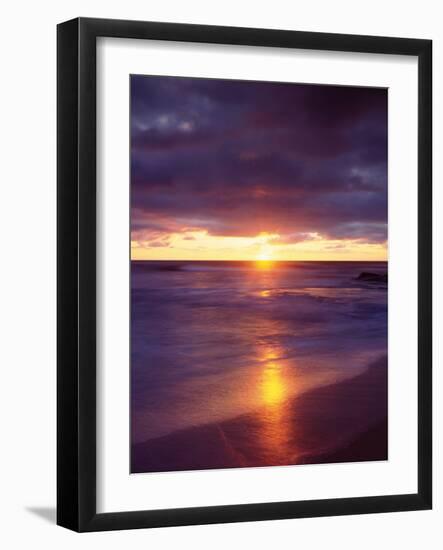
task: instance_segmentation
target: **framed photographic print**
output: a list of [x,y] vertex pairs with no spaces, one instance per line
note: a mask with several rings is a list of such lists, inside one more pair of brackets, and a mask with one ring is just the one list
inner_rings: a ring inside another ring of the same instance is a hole
[[432,503],[431,280],[431,41],[425,40],[78,18],[58,26],[58,524],[77,531],[90,531],[429,509]]

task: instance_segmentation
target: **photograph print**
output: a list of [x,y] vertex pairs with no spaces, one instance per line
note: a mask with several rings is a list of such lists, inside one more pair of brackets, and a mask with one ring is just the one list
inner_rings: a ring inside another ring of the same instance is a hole
[[387,306],[388,302],[387,223],[387,90],[381,88],[140,75],[130,75],[131,312],[130,343],[131,474],[388,460],[387,430]]

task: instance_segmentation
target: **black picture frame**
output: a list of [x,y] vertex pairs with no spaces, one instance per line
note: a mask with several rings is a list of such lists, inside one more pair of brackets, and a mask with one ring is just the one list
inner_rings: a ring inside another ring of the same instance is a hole
[[[308,517],[431,509],[432,503],[432,252],[432,183],[432,42],[428,40],[228,27],[100,19],[78,18],[58,25],[57,40],[58,55],[57,136],[58,225],[57,264],[57,365],[57,524],[79,532]],[[96,235],[96,41],[97,37],[107,37],[288,48],[416,56],[418,60],[418,406],[418,492],[414,494],[236,505],[112,513],[96,513]]]

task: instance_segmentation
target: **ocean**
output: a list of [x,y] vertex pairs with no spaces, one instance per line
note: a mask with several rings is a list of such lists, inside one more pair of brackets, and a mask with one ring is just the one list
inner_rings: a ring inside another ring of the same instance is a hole
[[369,365],[387,354],[387,284],[382,277],[358,277],[366,272],[382,275],[387,273],[387,262],[285,262],[131,261],[131,438],[134,445],[206,425],[217,424],[259,411],[274,415],[274,424],[288,402],[313,390],[351,379],[365,372]]

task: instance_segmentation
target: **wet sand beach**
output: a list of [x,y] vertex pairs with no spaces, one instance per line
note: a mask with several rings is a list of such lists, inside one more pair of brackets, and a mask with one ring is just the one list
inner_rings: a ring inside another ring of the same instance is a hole
[[270,399],[264,406],[255,412],[241,415],[231,419],[176,431],[170,434],[132,445],[131,472],[158,472],[224,468],[251,467],[383,460],[387,460],[387,357],[380,357],[362,373],[354,377],[311,390],[283,401]]

